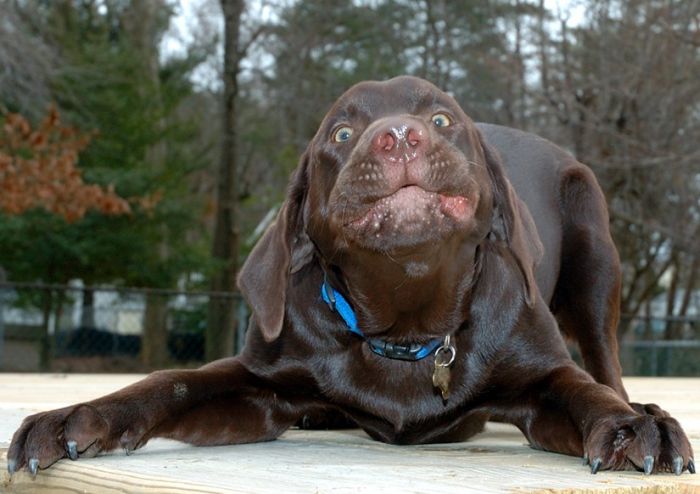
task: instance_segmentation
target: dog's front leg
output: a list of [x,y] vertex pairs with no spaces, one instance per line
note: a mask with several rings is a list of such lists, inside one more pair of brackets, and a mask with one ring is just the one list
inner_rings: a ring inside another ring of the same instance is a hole
[[533,384],[517,413],[511,416],[535,447],[568,454],[583,454],[593,473],[605,469],[636,469],[648,473],[663,471],[679,474],[685,470],[695,473],[692,448],[686,435],[677,421],[669,416],[655,416],[636,412],[609,387],[595,382],[590,376],[573,364],[554,369],[546,378]]
[[266,383],[250,373],[236,357],[212,363],[200,369],[159,371],[134,384],[95,400],[27,417],[14,435],[8,453],[8,468],[11,473],[26,466],[32,475],[62,458],[68,457],[74,460],[81,456],[87,457],[120,447],[129,452],[142,446],[152,437],[166,437],[198,445],[212,445],[262,441],[274,439],[296,421],[304,409],[281,397]]

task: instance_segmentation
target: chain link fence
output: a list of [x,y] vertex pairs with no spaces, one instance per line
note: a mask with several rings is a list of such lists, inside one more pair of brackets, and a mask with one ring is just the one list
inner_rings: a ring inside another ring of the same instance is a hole
[[28,283],[0,283],[0,371],[109,372],[142,372],[165,367],[195,367],[204,363],[208,304],[213,299],[227,302],[238,321],[235,347],[229,350],[233,354],[241,348],[247,320],[247,310],[239,294],[150,289],[98,287]]
[[[0,371],[111,372],[142,372],[164,367],[197,367],[206,361],[204,353],[208,303],[213,299],[230,301],[238,322],[236,347],[230,350],[232,354],[241,348],[248,316],[246,307],[239,294],[127,288],[91,287],[21,283],[4,283],[0,281]],[[620,355],[624,375],[653,376],[700,376],[700,317],[652,317],[626,316],[621,320]]]

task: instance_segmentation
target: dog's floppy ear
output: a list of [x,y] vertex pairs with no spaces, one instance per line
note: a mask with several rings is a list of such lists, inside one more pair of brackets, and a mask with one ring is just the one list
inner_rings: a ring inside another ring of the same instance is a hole
[[303,218],[303,205],[306,198],[307,184],[308,151],[302,157],[298,166],[291,178],[287,196],[282,205],[275,220],[268,228],[250,253],[240,271],[238,278],[238,286],[252,310],[253,316],[266,341],[273,341],[280,335],[284,321],[286,292],[290,274],[294,273],[310,262],[313,256],[314,245],[304,231]]
[[491,238],[505,242],[513,254],[523,277],[526,300],[529,306],[533,306],[536,300],[537,288],[534,271],[543,253],[543,247],[536,226],[527,206],[520,200],[506,176],[499,155],[481,136],[481,143],[489,173],[493,186],[494,207],[490,234]]

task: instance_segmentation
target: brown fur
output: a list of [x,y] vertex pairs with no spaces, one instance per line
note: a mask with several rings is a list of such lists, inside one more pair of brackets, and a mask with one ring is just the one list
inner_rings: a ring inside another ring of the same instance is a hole
[[[590,170],[547,141],[512,129],[473,123],[449,96],[421,79],[402,77],[381,83],[369,82],[352,87],[329,111],[292,177],[288,195],[277,217],[242,267],[239,284],[254,312],[242,355],[214,362],[199,369],[156,372],[139,383],[94,401],[28,417],[13,437],[8,456],[11,471],[27,466],[34,472],[76,452],[85,456],[115,448],[136,449],[153,437],[172,438],[198,445],[241,443],[273,439],[303,418],[345,418],[379,440],[400,444],[464,440],[479,430],[488,418],[517,424],[535,448],[589,457],[594,469],[645,468],[645,457],[654,457],[653,471],[694,470],[691,446],[678,423],[657,407],[630,406],[621,380],[615,336],[620,286],[620,265],[608,229],[606,203]],[[321,299],[320,289],[324,276],[352,305],[364,334],[401,344],[451,336],[458,354],[451,368],[450,397],[445,402],[432,384],[433,357],[412,363],[376,356]],[[567,351],[560,330],[580,344],[588,373],[576,366]],[[339,126],[349,126],[354,132],[346,142],[333,140]],[[433,125],[436,113],[449,115],[450,126]]]

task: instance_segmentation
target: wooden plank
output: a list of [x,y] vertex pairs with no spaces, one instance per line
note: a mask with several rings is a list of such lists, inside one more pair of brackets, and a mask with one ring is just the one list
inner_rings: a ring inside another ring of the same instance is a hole
[[[502,424],[489,424],[486,431],[468,442],[444,445],[392,446],[373,441],[360,431],[290,431],[274,442],[248,445],[197,448],[171,441],[155,440],[128,458],[119,452],[73,462],[65,460],[40,473],[34,481],[23,471],[9,479],[4,450],[0,462],[0,491],[15,493],[35,492],[68,493],[84,492],[195,493],[343,493],[388,492],[493,493],[497,492],[600,493],[700,493],[700,478],[689,474],[644,476],[636,472],[602,472],[592,476],[577,458],[531,450],[518,430]],[[117,389],[142,377],[133,375],[68,375],[0,374],[0,447],[6,450],[12,433],[27,414],[93,398]],[[635,378],[624,380],[634,401],[659,403],[677,417],[688,432],[695,451],[700,451],[700,379],[656,379]]]

